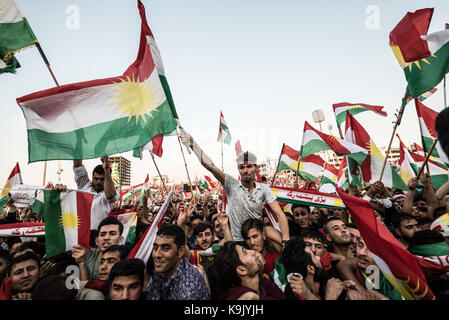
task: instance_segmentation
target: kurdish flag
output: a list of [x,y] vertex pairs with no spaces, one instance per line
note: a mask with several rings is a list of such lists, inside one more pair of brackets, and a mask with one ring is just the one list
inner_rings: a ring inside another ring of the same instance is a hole
[[336,137],[325,134],[315,129],[305,120],[304,130],[300,155],[303,158],[320,151],[327,150],[333,150],[338,156],[347,156],[355,160],[360,165],[365,159],[368,153],[366,149]]
[[[418,100],[422,102],[423,101],[429,97],[437,91],[437,88],[434,88],[424,93],[417,97]],[[405,96],[402,100],[401,110],[403,110],[408,103],[409,102],[414,99],[413,98],[410,94],[405,93],[407,94]]]
[[119,163],[115,163],[111,164],[111,176],[113,180],[114,184],[116,187],[120,185],[121,184],[120,177]]
[[383,106],[378,106],[359,103],[354,104],[346,102],[341,103],[333,104],[333,109],[336,117],[337,125],[340,129],[342,123],[346,120],[346,113],[350,113],[351,115],[355,115],[367,111],[372,111],[379,115],[386,117],[387,113],[383,110]]
[[374,210],[368,201],[347,194],[340,188],[336,189],[348,211],[352,220],[357,226],[361,234],[377,265],[387,279],[401,294],[406,300],[433,300],[436,298],[427,284],[425,276],[417,261],[415,256],[406,250],[387,228],[386,226],[377,219],[374,214]]
[[[437,137],[437,133],[435,127],[435,120],[439,113],[427,107],[421,102],[417,99],[415,99],[415,104],[419,122],[421,133],[423,148],[426,153],[430,150],[432,144]],[[438,141],[436,145],[431,154],[431,156],[441,159],[440,161],[434,159],[438,162],[442,162],[445,167],[449,164],[449,160],[441,145],[442,144]]]
[[121,243],[118,243],[125,246],[130,249],[132,249],[134,245],[136,234],[137,220],[137,216],[136,212],[129,212],[131,213],[126,213],[120,214],[116,216],[119,221],[123,224],[123,234],[122,232],[123,239]]
[[205,178],[208,183],[212,189],[215,189],[216,188],[213,182],[212,183],[212,179],[208,176],[205,176]]
[[29,25],[27,20],[23,15],[16,1],[17,0],[0,0],[0,47],[9,51],[16,51],[34,45],[36,38]]
[[398,134],[397,135],[397,136],[400,142],[400,175],[404,183],[408,184],[409,180],[416,176],[417,172],[418,174],[419,169],[416,164],[413,160],[409,152],[409,151],[403,143]]
[[8,198],[8,194],[12,187],[19,184],[23,184],[20,169],[18,161],[9,176],[0,194],[0,209],[3,209],[4,205],[8,202],[9,196]]
[[324,167],[323,176],[322,174],[321,181],[321,185],[323,185],[327,183],[329,183],[335,186],[338,178],[338,174],[339,170],[335,167],[332,165],[328,163],[326,163]]
[[406,95],[417,97],[437,86],[444,76],[449,70],[449,30],[445,30],[429,34],[427,34],[430,23],[433,13],[433,8],[427,8],[408,13],[391,32],[389,42],[395,56],[404,72],[408,84],[406,91]]
[[320,176],[325,163],[325,162],[322,158],[317,155],[313,154],[309,155],[309,156],[302,158],[299,164],[298,173],[301,178],[306,181],[311,181],[316,182],[318,177]]
[[226,123],[222,112],[220,112],[220,118],[219,133],[217,141],[222,141],[227,144],[230,144],[232,138],[230,132],[230,131]]
[[73,245],[79,244],[86,248],[89,248],[91,208],[94,194],[76,191],[58,192],[51,190],[44,190],[44,206],[45,228],[46,257],[51,257],[66,251],[72,250]]
[[281,152],[281,154],[280,158],[276,172],[278,172],[284,170],[291,170],[296,172],[298,168],[299,155],[299,151],[296,150],[290,147],[284,143]]
[[164,202],[161,208],[144,234],[139,241],[134,247],[130,253],[127,258],[138,258],[142,260],[146,264],[151,255],[154,242],[156,238],[157,233],[163,222],[163,220],[173,194],[173,192],[170,192]]
[[[353,137],[353,141],[358,145],[366,148],[368,152],[368,156],[365,161],[361,165],[361,169],[363,180],[371,184],[379,180],[385,158],[375,144],[366,131],[355,118],[348,114],[347,115],[346,124],[347,136],[349,131]],[[385,187],[407,190],[407,186],[387,160],[382,177],[382,181]]]
[[151,48],[142,27],[142,31],[139,51],[137,59],[126,71],[122,76],[71,84],[33,93],[17,99],[26,119],[29,148],[29,162],[60,159],[90,159],[124,152],[142,147],[158,135],[172,133],[176,128],[177,124],[153,58]]
[[347,190],[349,185],[348,172],[347,174],[348,170],[347,158],[345,157],[343,157],[342,161],[341,161],[337,175],[337,177],[336,186],[340,186],[342,189]]

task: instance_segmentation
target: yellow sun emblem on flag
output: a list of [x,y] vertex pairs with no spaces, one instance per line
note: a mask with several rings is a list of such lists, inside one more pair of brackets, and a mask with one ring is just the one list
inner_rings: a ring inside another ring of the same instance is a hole
[[81,224],[81,221],[78,216],[75,212],[67,211],[63,211],[60,218],[60,223],[63,227],[65,229],[70,229],[77,230]]
[[146,116],[153,117],[152,113],[153,111],[157,112],[159,111],[155,108],[161,104],[162,96],[156,85],[152,83],[150,79],[140,82],[138,77],[136,81],[133,76],[132,80],[128,77],[126,79],[121,79],[121,83],[115,83],[117,87],[111,90],[118,94],[110,98],[119,100],[110,107],[118,107],[117,112],[121,112],[121,116],[128,115],[128,123],[134,116],[137,126],[140,116],[146,124],[147,119]]
[[369,148],[371,156],[376,159],[384,159],[384,157],[381,152],[377,147],[372,140],[370,140],[370,144]]
[[8,193],[12,187],[12,185],[7,183],[6,183],[1,193],[1,197],[2,197],[8,194]]
[[[0,21],[2,21],[2,16],[6,15],[2,12],[6,10],[1,8],[0,8]],[[0,6],[4,3],[0,2]]]
[[[400,50],[399,46],[395,45],[390,45],[396,58],[398,61],[402,69],[403,69],[408,66],[410,72],[412,72],[412,68],[414,63],[421,71],[421,67],[420,62],[424,62],[430,65],[431,63],[425,58],[411,62],[406,62]],[[430,56],[436,58],[438,57],[433,54]]]
[[415,176],[414,172],[411,172],[411,171],[404,168],[401,168],[400,171],[400,176],[404,182],[405,183],[407,184],[411,178],[413,178]]

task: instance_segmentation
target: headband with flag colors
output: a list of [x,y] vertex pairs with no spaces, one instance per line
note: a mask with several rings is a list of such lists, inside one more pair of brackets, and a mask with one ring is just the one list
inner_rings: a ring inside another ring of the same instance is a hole
[[142,260],[146,264],[151,255],[154,242],[156,238],[157,233],[161,226],[163,222],[164,217],[173,194],[173,192],[170,192],[167,197],[161,208],[144,234],[137,244],[134,247],[128,256],[128,258],[138,258]]
[[[29,162],[48,160],[90,159],[124,152],[142,147],[159,134],[169,134],[175,131],[177,123],[154,61],[143,25],[138,56],[136,61],[128,68],[122,76],[65,85],[34,93],[17,99],[26,119],[29,150]],[[139,9],[143,9],[139,1]]]
[[[415,104],[421,133],[423,148],[426,153],[429,152],[432,145],[434,141],[437,137],[437,133],[435,127],[435,121],[439,113],[427,107],[421,102],[417,99],[415,99]],[[449,163],[449,160],[441,145],[442,144],[438,141],[430,156],[437,158],[433,161],[438,162],[447,167]]]
[[387,113],[383,110],[383,106],[377,106],[360,103],[354,104],[346,102],[341,103],[333,104],[333,109],[336,117],[337,125],[340,129],[342,123],[345,122],[346,114],[348,111],[351,115],[355,115],[367,111],[372,111],[382,116],[386,117]]
[[[368,152],[368,156],[361,165],[361,172],[364,181],[371,184],[379,180],[385,158],[377,147],[374,142],[363,127],[353,116],[348,113],[346,120],[346,140],[350,137],[353,142],[362,147],[367,148]],[[407,190],[407,186],[387,160],[382,177],[382,181],[385,187]]]
[[427,34],[434,9],[432,8],[425,8],[413,12],[408,12],[405,16],[390,33],[389,43],[393,52],[405,74],[407,84],[406,95],[417,97],[437,86],[449,70],[449,30],[445,30],[429,34]]
[[220,118],[219,133],[217,141],[222,141],[227,144],[229,145],[231,141],[232,137],[231,136],[230,131],[226,123],[222,112],[220,112]]
[[299,151],[296,150],[292,148],[284,143],[281,152],[281,154],[278,166],[276,172],[278,172],[284,170],[291,170],[296,172],[298,166],[299,156]]
[[45,232],[46,255],[48,258],[73,249],[74,244],[79,244],[86,248],[90,248],[90,226],[91,210],[94,194],[77,191],[58,192],[54,190],[44,190],[44,210]]
[[417,261],[416,257],[406,250],[387,228],[387,227],[376,218],[373,208],[368,201],[349,195],[340,188],[336,189],[347,209],[352,221],[356,224],[361,235],[371,253],[377,265],[388,280],[401,294],[406,300],[434,300],[435,296],[428,285],[424,274]]
[[312,127],[307,121],[305,121],[300,156],[303,158],[323,150],[333,150],[337,155],[341,156],[345,155],[355,160],[359,165],[366,159],[368,152],[366,149],[354,144],[338,138],[337,137],[328,135],[321,132]]

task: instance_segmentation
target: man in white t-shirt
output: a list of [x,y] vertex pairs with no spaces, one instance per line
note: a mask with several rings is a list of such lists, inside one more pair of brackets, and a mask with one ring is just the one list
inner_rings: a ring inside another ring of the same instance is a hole
[[180,137],[183,143],[193,151],[200,161],[203,166],[212,173],[215,177],[224,187],[228,201],[226,209],[229,219],[232,234],[234,241],[244,241],[240,231],[243,222],[250,218],[262,219],[263,213],[263,205],[265,201],[277,216],[282,236],[282,242],[284,243],[290,239],[288,223],[284,213],[276,200],[276,197],[271,190],[268,185],[256,182],[256,173],[258,169],[256,156],[249,152],[242,153],[236,160],[240,177],[240,181],[225,173],[215,166],[212,161],[201,149],[191,136],[184,129],[180,129]]
[[90,230],[96,230],[100,222],[107,217],[114,203],[119,199],[111,176],[111,171],[108,157],[101,158],[102,164],[95,167],[92,174],[92,181],[90,181],[87,171],[81,160],[74,160],[74,168],[75,180],[78,190],[95,193],[94,199],[92,204],[91,217],[91,223]]

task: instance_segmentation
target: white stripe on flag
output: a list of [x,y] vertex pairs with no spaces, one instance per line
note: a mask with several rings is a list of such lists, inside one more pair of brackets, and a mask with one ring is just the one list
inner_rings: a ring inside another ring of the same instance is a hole
[[[65,220],[64,215],[66,215],[66,219],[73,219],[76,217],[78,221],[78,216],[76,211],[77,209],[77,203],[76,198],[77,192],[61,192],[60,198],[61,212],[61,218]],[[72,250],[73,245],[78,244],[78,228],[69,227],[71,228],[64,227],[64,232],[66,247],[66,251]]]

